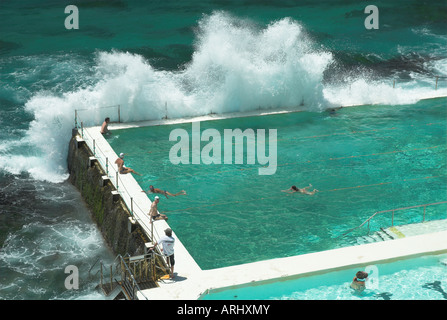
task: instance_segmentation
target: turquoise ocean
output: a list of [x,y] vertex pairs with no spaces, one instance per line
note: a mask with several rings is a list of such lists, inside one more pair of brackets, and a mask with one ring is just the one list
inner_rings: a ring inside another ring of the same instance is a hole
[[[167,113],[171,119],[209,114],[302,106],[308,112],[319,113],[342,104],[356,105],[375,103],[390,106],[398,106],[415,105],[421,97],[431,96],[437,81],[437,94],[447,94],[447,1],[375,1],[379,14],[379,29],[366,29],[364,23],[369,14],[363,11],[370,1],[333,0],[319,1],[266,0],[260,1],[191,0],[179,1],[114,0],[94,1],[27,0],[15,1],[0,1],[0,299],[104,299],[88,278],[88,270],[98,258],[111,262],[114,257],[106,246],[78,192],[67,180],[67,152],[76,109],[86,109],[81,116],[85,125],[99,125],[106,114],[103,107],[121,105],[121,121],[162,119]],[[80,274],[80,289],[66,290],[64,268],[69,265],[78,266]],[[66,29],[64,23],[68,15],[63,11],[67,5],[76,5],[79,11],[79,29]]]

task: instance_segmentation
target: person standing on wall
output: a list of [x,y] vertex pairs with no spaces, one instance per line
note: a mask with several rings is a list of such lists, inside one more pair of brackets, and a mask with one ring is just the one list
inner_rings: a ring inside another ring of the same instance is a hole
[[161,244],[162,246],[162,251],[165,256],[167,260],[167,263],[170,268],[170,279],[174,279],[174,266],[175,262],[174,257],[174,246],[175,240],[172,236],[172,230],[168,227],[165,231],[164,229],[165,235],[160,238],[158,242],[155,242],[154,246],[157,246],[157,244]]

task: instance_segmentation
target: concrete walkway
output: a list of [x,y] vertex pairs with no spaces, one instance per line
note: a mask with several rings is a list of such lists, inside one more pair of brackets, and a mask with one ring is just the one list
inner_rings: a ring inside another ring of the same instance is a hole
[[[119,193],[129,210],[133,207],[133,217],[138,224],[142,227],[146,234],[150,236],[152,233],[152,228],[148,214],[152,203],[147,194],[143,192],[142,188],[131,174],[118,174],[115,162],[118,156],[100,132],[100,127],[92,127],[88,128],[84,128],[83,140],[85,141],[91,150],[93,150],[93,139],[95,142],[95,151],[96,157],[105,172],[106,164],[106,158],[108,163],[108,176],[113,185],[117,188]],[[173,229],[173,235],[176,239],[175,248],[176,261],[179,265],[183,266],[182,271],[183,276],[188,277],[202,270],[201,269],[175,234]],[[164,235],[164,230],[170,226],[163,220],[153,222],[153,228],[154,238],[157,242],[160,237]],[[163,201],[162,197],[159,201]],[[155,198],[155,195],[150,196]]]
[[396,226],[390,227],[386,229],[387,233],[393,236],[393,238],[398,239],[418,235],[436,232],[443,231],[447,231],[447,219],[443,219],[441,220],[425,221],[425,222]]

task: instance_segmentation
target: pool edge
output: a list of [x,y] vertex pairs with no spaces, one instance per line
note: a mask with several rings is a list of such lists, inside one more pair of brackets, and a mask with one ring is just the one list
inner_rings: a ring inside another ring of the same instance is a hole
[[[143,290],[137,294],[140,299],[161,300],[177,299],[182,300],[197,300],[208,290],[229,288],[255,282],[284,280],[296,277],[328,272],[339,269],[350,268],[362,265],[381,262],[394,259],[410,258],[414,256],[447,251],[447,231],[427,234],[400,239],[330,250],[290,257],[267,260],[222,268],[207,270],[202,270],[190,255],[178,239],[179,246],[176,250],[176,269],[178,273],[177,280],[161,281],[158,288]],[[116,154],[108,143],[99,132],[99,127],[83,128],[102,141],[104,147],[108,149],[112,158],[117,158]],[[141,188],[130,175],[133,192],[141,197]],[[167,224],[163,221],[156,224],[162,228],[157,228],[160,235]],[[148,208],[151,202],[146,195],[143,200],[144,207]],[[359,254],[366,249],[372,249],[374,253],[368,253],[369,257]],[[182,122],[201,121],[205,118],[195,118],[195,120],[183,119]],[[155,121],[151,125],[172,124],[161,121]],[[426,239],[431,246],[421,249],[420,244],[427,245]],[[213,117],[207,120],[224,119],[229,117]],[[147,220],[146,216],[141,216],[140,220]],[[433,239],[434,235],[444,240]],[[256,116],[255,113],[248,116]],[[271,113],[257,114],[266,115]]]

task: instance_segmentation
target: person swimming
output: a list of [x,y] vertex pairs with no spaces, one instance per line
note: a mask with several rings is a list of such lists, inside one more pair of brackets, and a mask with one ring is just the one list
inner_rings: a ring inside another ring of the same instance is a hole
[[186,191],[185,190],[181,190],[180,192],[173,194],[165,190],[162,190],[158,188],[154,188],[151,184],[148,191],[144,191],[144,190],[141,192],[149,193],[153,193],[164,194],[168,199],[168,195],[174,197],[180,195],[186,195]]
[[309,195],[313,195],[317,192],[319,192],[319,190],[315,189],[315,187],[313,191],[308,191],[307,189],[313,186],[310,183],[309,186],[302,188],[298,188],[294,185],[290,188],[286,190],[280,190],[283,192],[289,193],[293,193],[297,192]]

